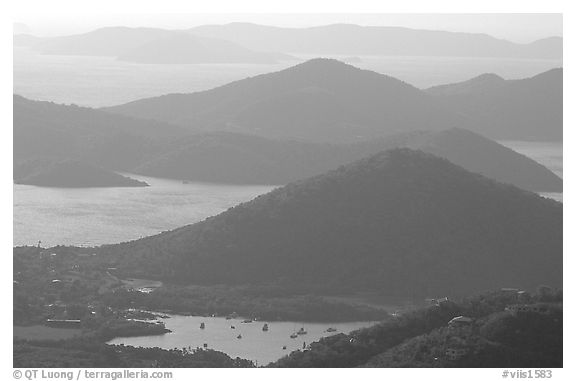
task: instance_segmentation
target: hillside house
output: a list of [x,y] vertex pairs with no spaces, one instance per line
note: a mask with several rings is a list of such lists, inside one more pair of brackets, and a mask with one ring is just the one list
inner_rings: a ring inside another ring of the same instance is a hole
[[449,301],[448,297],[443,297],[441,298],[429,298],[425,299],[426,303],[429,305],[436,306],[440,306],[448,302],[450,302]]
[[543,304],[517,304],[511,305],[506,307],[505,310],[510,312],[514,314],[530,313],[547,314],[551,313],[550,306]]
[[47,319],[45,323],[46,326],[58,328],[79,328],[81,324],[81,320],[77,319]]
[[466,327],[470,326],[473,322],[473,319],[469,317],[461,316],[457,316],[452,319],[448,322],[448,326],[452,328],[457,328]]
[[466,355],[468,353],[468,349],[466,348],[459,348],[451,347],[446,349],[445,354],[447,359],[451,361],[454,361],[459,359]]

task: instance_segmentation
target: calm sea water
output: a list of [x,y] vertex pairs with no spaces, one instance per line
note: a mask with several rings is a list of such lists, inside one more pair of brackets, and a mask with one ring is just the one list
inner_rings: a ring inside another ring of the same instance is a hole
[[131,177],[146,181],[151,187],[123,188],[86,188],[82,189],[62,188],[48,188],[23,185],[14,185],[13,228],[14,245],[35,245],[40,239],[44,248],[58,244],[92,246],[108,243],[116,243],[140,238],[202,220],[207,217],[217,214],[241,202],[248,201],[260,194],[268,192],[273,186],[241,186],[199,183],[184,184],[177,181],[130,175]]
[[[161,319],[172,332],[164,335],[123,338],[116,338],[107,343],[112,344],[121,344],[146,347],[157,347],[168,349],[188,347],[202,347],[204,343],[208,344],[208,348],[221,351],[234,358],[239,357],[258,362],[258,365],[265,365],[282,357],[297,349],[302,349],[304,344],[309,344],[323,337],[340,333],[346,333],[375,324],[375,322],[325,323],[281,322],[269,322],[269,332],[262,331],[264,322],[243,323],[237,319],[226,320],[222,317],[206,317],[171,315],[166,319]],[[289,337],[302,327],[307,331],[307,335],[299,335],[295,339]],[[325,331],[330,327],[336,328],[338,332],[330,333]],[[200,329],[200,323],[205,322],[205,329]],[[230,328],[235,325],[235,329]],[[239,334],[242,338],[238,339]]]
[[[263,64],[198,64],[176,65],[139,64],[123,62],[109,57],[56,56],[42,55],[25,48],[15,48],[13,63],[14,92],[28,98],[95,107],[115,105],[147,97],[157,96],[168,93],[181,92],[185,93],[205,90],[247,77],[280,70],[295,65],[301,61],[294,61],[271,65]],[[562,66],[562,60],[533,60],[449,57],[396,57],[362,56],[359,62],[353,62],[354,66],[371,70],[398,78],[420,88],[466,80],[484,73],[491,72],[510,79],[529,77],[549,69]],[[313,58],[316,56],[299,56],[303,60]]]
[[[500,143],[520,153],[529,157],[545,166],[561,178],[563,177],[563,146],[562,142],[538,142],[516,141],[500,141]],[[554,199],[563,203],[563,193],[541,193],[542,196]]]
[[[143,188],[91,188],[81,189],[47,188],[24,185],[14,185],[13,230],[14,245],[35,245],[40,239],[44,247],[61,244],[90,246],[127,241],[154,234],[188,224],[200,221],[207,217],[217,214],[241,202],[248,201],[258,195],[269,192],[275,186],[237,186],[201,183],[183,184],[177,181],[129,175],[147,182],[152,186]],[[562,143],[514,142],[502,142],[511,148],[532,158],[562,176]],[[542,194],[562,202],[562,193]]]
[[563,142],[542,142],[520,141],[500,141],[499,143],[520,153],[529,157],[550,169],[552,171],[560,177],[563,177]]

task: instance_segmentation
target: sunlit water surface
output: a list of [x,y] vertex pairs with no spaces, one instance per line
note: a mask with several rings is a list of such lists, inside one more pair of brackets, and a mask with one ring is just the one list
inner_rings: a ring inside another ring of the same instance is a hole
[[130,175],[131,177],[148,182],[151,187],[121,188],[49,188],[14,184],[13,228],[14,246],[36,244],[41,240],[43,248],[60,244],[90,246],[128,241],[200,221],[271,190],[273,186],[245,186],[199,183],[184,184],[177,181]]
[[[111,340],[108,344],[121,344],[146,347],[158,347],[166,349],[189,347],[194,349],[208,343],[208,348],[224,352],[233,358],[238,357],[258,362],[258,365],[265,365],[295,350],[299,349],[323,337],[340,333],[346,333],[375,324],[375,322],[325,323],[281,322],[268,322],[270,330],[266,332],[262,330],[264,322],[243,323],[238,319],[227,320],[223,317],[208,317],[169,315],[169,318],[161,319],[172,332],[164,335],[118,338]],[[289,337],[303,327],[308,334],[299,335],[295,338]],[[330,333],[325,331],[330,327],[337,328],[336,332]],[[200,328],[201,322],[205,322],[205,329]]]

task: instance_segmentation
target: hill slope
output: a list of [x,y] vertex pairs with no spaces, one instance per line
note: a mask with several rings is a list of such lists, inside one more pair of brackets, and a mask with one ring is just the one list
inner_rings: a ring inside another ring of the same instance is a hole
[[[540,294],[532,295],[526,291],[520,294],[503,291],[487,292],[456,302],[449,301],[440,305],[409,311],[371,327],[358,330],[346,335],[340,334],[324,338],[311,344],[307,351],[295,351],[268,366],[275,367],[420,367],[518,368],[535,366],[544,367],[562,367],[562,290],[544,298]],[[546,309],[548,313],[542,314],[532,312],[516,314],[504,309],[509,306],[518,304]],[[458,316],[470,317],[473,321],[469,327],[449,327],[449,321]],[[450,357],[449,349],[463,350],[458,356]]]
[[294,283],[329,289],[374,289],[393,295],[463,294],[500,286],[535,287],[541,283],[562,284],[562,208],[561,204],[469,172],[443,159],[417,151],[399,149],[380,153],[319,176],[287,185],[197,224],[129,243],[102,247],[105,257],[126,274],[199,284]]
[[238,81],[211,90],[189,94],[171,94],[159,97],[145,99],[105,109],[110,112],[135,117],[152,119],[172,123],[186,128],[195,127],[210,131],[223,130],[250,133],[268,137],[305,139],[318,142],[330,141],[335,142],[358,141],[393,132],[403,132],[419,129],[436,130],[463,124],[463,119],[448,111],[432,97],[416,88],[394,78],[357,68],[332,59],[314,59],[284,70]]
[[137,180],[88,164],[76,161],[68,160],[49,162],[44,161],[38,162],[28,162],[16,167],[14,171],[15,184],[22,184],[49,187],[81,188],[88,187],[144,187],[149,185],[147,183]]
[[62,105],[41,101],[33,101],[14,94],[13,99],[13,145],[14,163],[16,164],[32,159],[42,158],[81,159],[86,162],[117,170],[128,170],[146,158],[158,152],[171,141],[184,135],[180,128],[162,123],[109,114],[93,109],[71,105]]
[[438,132],[418,132],[392,135],[387,137],[359,143],[337,145],[268,139],[257,136],[223,132],[192,135],[187,141],[180,141],[169,149],[134,169],[135,173],[151,176],[172,178],[182,180],[245,184],[284,184],[319,174],[386,149],[405,147],[422,150],[444,158],[472,172],[479,173],[498,181],[515,185],[523,189],[539,192],[562,192],[562,180],[542,165],[495,142],[464,129],[452,129]]
[[495,75],[486,74],[461,83],[433,87],[426,90],[429,94],[433,95],[449,109],[473,119],[476,125],[482,126],[482,130],[486,135],[500,139],[515,139],[530,140],[561,141],[563,134],[563,71],[560,67],[537,75],[533,77],[520,80],[505,80]]
[[151,119],[208,131],[228,131],[253,134],[273,138],[283,138],[336,143],[360,141],[384,136],[388,134],[421,130],[442,130],[456,126],[468,129],[494,139],[511,140],[562,140],[562,70],[554,70],[523,80],[506,81],[494,75],[484,75],[460,84],[440,86],[423,91],[391,77],[366,70],[362,70],[333,59],[313,59],[284,70],[238,81],[211,90],[188,94],[172,94],[144,99],[104,109],[110,112],[134,117]]
[[14,156],[16,164],[39,158],[48,158],[82,160],[113,170],[118,170],[156,177],[172,178],[182,180],[245,184],[284,184],[318,174],[386,149],[404,147],[423,150],[445,158],[466,169],[524,189],[540,192],[562,192],[562,181],[545,167],[497,143],[466,130],[458,129],[397,134],[364,142],[338,145],[269,139],[252,135],[224,132],[190,134],[170,125],[109,114],[93,109],[33,101],[15,95],[14,100]]

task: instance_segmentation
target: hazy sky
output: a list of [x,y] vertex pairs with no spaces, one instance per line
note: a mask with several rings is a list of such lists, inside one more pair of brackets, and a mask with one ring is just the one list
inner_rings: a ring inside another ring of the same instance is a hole
[[127,26],[136,27],[141,26],[180,29],[205,24],[220,24],[232,22],[247,22],[288,27],[302,27],[341,23],[368,25],[401,26],[414,28],[479,33],[484,33],[517,42],[529,42],[549,36],[562,36],[562,14],[556,14],[319,14],[214,14],[131,14],[81,15],[77,17],[49,15],[32,15],[16,19],[15,29],[16,33],[29,33],[41,36],[50,36],[86,32],[103,26]]

